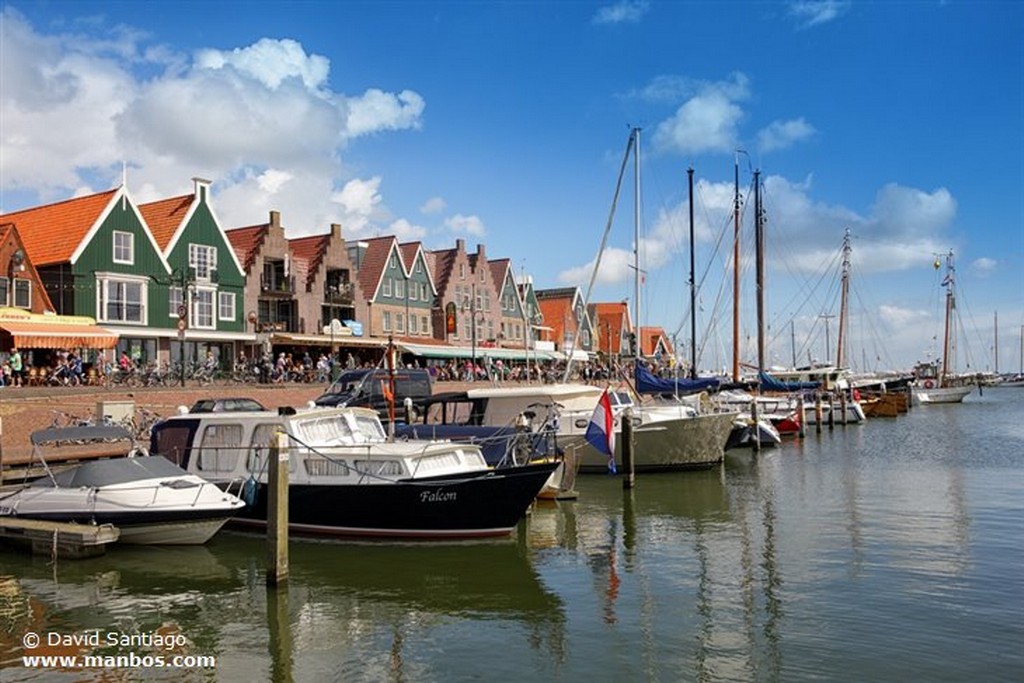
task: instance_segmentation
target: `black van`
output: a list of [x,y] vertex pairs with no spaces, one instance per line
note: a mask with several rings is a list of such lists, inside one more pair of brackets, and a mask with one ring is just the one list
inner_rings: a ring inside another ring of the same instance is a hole
[[[389,372],[385,369],[359,369],[344,371],[314,403],[319,406],[344,406],[367,407],[375,409],[384,420],[388,417],[388,403],[384,395],[384,383],[389,382]],[[402,368],[394,370],[395,386],[394,396],[397,420],[404,418],[404,401],[407,397],[412,399],[414,408],[418,413],[422,412],[423,402],[432,394],[432,378],[427,370]]]

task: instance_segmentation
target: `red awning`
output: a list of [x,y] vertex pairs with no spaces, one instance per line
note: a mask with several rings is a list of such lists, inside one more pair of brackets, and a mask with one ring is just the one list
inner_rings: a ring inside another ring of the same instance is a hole
[[11,337],[11,343],[4,345],[27,348],[61,348],[72,349],[83,348],[106,349],[117,347],[118,335],[110,330],[95,325],[79,324],[12,321],[0,321],[0,332]]

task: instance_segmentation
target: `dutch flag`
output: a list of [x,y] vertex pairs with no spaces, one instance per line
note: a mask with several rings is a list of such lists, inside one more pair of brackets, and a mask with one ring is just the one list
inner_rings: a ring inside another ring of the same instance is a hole
[[611,474],[616,474],[615,456],[615,436],[611,404],[607,389],[605,389],[596,406],[590,419],[585,436],[587,442],[600,452],[604,453],[608,458],[608,467]]

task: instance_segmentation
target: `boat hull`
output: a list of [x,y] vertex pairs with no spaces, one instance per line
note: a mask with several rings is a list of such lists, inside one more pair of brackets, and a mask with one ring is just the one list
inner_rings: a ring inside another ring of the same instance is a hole
[[[721,413],[667,420],[644,420],[644,424],[634,427],[634,471],[638,473],[710,468],[722,461],[736,413]],[[580,473],[605,473],[609,471],[608,460],[606,456],[588,444],[581,446]],[[616,441],[616,467],[621,470],[623,464],[620,437]]]
[[[408,479],[377,484],[289,484],[288,529],[293,534],[316,536],[409,539],[466,539],[509,535],[558,466],[555,461],[451,477]],[[267,485],[260,483],[255,502],[231,522],[234,526],[265,527],[267,515]]]
[[974,386],[962,386],[960,387],[937,387],[931,388],[913,387],[911,395],[912,402],[916,405],[960,403],[973,391]]

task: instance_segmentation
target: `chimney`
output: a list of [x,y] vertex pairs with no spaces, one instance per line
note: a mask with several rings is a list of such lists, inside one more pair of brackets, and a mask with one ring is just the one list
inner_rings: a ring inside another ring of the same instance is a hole
[[277,228],[281,228],[280,216],[280,212],[272,209],[269,213],[269,223],[271,227]]
[[330,226],[330,232],[331,236],[342,240],[342,232],[341,225],[333,222]]
[[459,252],[465,252],[465,240],[459,237],[456,241],[456,250]]

